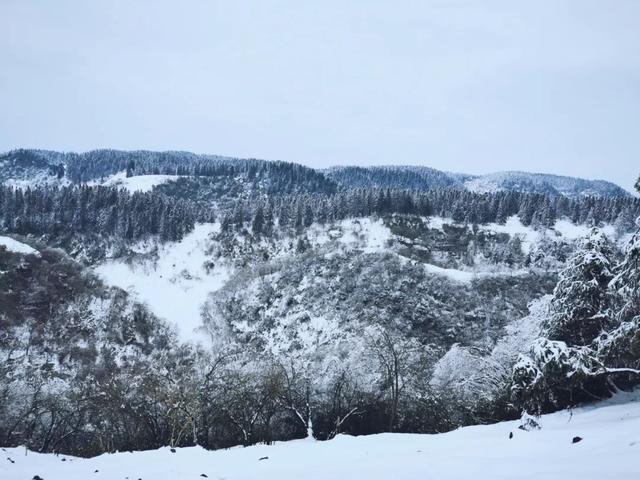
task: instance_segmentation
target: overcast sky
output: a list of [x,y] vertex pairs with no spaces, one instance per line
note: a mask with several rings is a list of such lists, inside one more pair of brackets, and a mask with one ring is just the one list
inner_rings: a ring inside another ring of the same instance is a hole
[[177,150],[293,161],[319,167],[340,164],[410,164],[471,173],[511,170],[537,171],[612,180],[629,189],[640,171],[640,0],[426,1],[192,1],[130,0],[124,1],[0,0],[0,150],[27,147],[80,151],[98,148]]

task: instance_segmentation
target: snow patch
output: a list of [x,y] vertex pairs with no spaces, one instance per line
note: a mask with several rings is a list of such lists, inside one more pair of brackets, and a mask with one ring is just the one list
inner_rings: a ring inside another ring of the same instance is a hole
[[431,264],[423,264],[426,271],[437,275],[441,275],[458,282],[464,283],[468,283],[475,279],[492,277],[507,276],[515,277],[520,276],[525,276],[530,272],[525,269],[513,270],[506,269],[478,271],[477,270],[471,271],[461,270],[441,267]]
[[38,172],[28,178],[10,178],[0,182],[4,186],[13,188],[23,190],[40,186],[67,186],[71,184],[67,177],[59,179],[57,176],[52,175],[47,172]]
[[37,256],[41,255],[37,250],[26,244],[5,236],[0,236],[0,245],[6,247],[7,250],[15,253],[28,254],[32,254]]
[[447,277],[452,280],[464,283],[471,282],[476,276],[473,272],[469,272],[460,270],[444,268],[435,265],[429,264],[424,264],[424,269],[430,273],[438,275],[442,275]]
[[[588,236],[590,234],[592,227],[585,225],[577,225],[566,219],[558,219],[552,229],[559,233],[564,238],[568,240],[574,240]],[[600,232],[604,233],[609,239],[615,239],[616,237],[615,227],[610,224],[606,224],[599,228]]]
[[126,176],[126,172],[123,171],[111,176],[102,182],[92,182],[89,184],[100,185],[107,187],[120,187],[126,189],[131,193],[140,192],[147,192],[152,190],[156,186],[180,178],[180,175],[144,175],[128,177]]
[[[225,265],[213,264],[207,254],[211,234],[219,231],[219,224],[197,224],[192,232],[178,242],[157,245],[157,255],[152,258],[142,258],[131,264],[119,259],[106,261],[96,267],[95,272],[108,284],[119,287],[136,294],[139,300],[145,302],[155,314],[176,324],[181,337],[186,340],[202,340],[202,335],[197,331],[201,325],[200,310],[209,293],[220,289],[230,276],[230,269]],[[149,249],[148,245],[140,246],[141,250]]]
[[361,250],[365,253],[373,253],[387,251],[388,241],[392,238],[392,234],[389,228],[385,226],[382,219],[364,218],[342,220],[328,230],[325,226],[314,224],[309,230],[308,236],[311,243],[317,245],[322,245],[334,241],[338,242],[348,249],[356,249]]
[[[529,226],[523,225],[517,215],[507,218],[505,224],[492,223],[484,224],[478,226],[480,230],[491,232],[508,234],[512,237],[518,236],[522,242],[522,249],[525,254],[531,251],[532,246],[539,242],[544,235],[557,236],[564,240],[571,241],[579,239],[588,235],[592,228],[586,225],[577,225],[565,218],[557,220],[553,228],[544,228],[537,230]],[[439,217],[431,217],[429,220],[429,227],[442,230],[443,224],[457,225],[453,220]],[[605,224],[599,229],[611,239],[616,239],[615,227],[610,224]]]

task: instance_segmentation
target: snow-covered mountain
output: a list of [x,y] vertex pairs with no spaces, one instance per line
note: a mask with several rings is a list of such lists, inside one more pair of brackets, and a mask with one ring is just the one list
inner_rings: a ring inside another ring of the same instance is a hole
[[554,196],[561,195],[571,198],[590,196],[601,197],[628,197],[630,193],[613,183],[602,180],[587,180],[579,178],[545,174],[512,171],[493,173],[479,176],[441,171],[426,167],[396,166],[384,166],[382,167],[335,167],[327,170],[327,175],[343,187],[358,188],[402,188],[422,190],[437,188],[457,188],[479,193],[510,191],[545,194]]
[[420,190],[427,190],[435,188],[459,188],[467,180],[475,178],[471,175],[459,174],[437,170],[429,167],[409,166],[388,166],[372,167],[338,166],[326,170],[327,176],[336,181],[340,186],[351,188],[402,188]]
[[516,418],[525,410],[532,414],[551,412],[638,385],[640,373],[639,235],[634,221],[640,214],[640,200],[629,196],[584,194],[595,187],[576,180],[526,174],[498,175],[486,185],[477,178],[415,167],[316,170],[290,163],[232,159],[175,152],[122,152],[106,150],[77,155],[18,150],[5,156],[0,199],[0,443],[86,456],[107,452],[198,445],[212,449],[301,438],[331,439],[342,433],[357,435],[387,432],[433,433]]
[[465,181],[464,186],[470,191],[482,193],[500,191],[524,191],[549,195],[563,195],[569,197],[592,196],[615,197],[624,197],[630,195],[624,189],[610,182],[599,180],[587,180],[578,178],[546,174],[519,172],[512,171],[489,174],[473,178]]
[[[630,197],[630,193],[611,182],[537,173],[511,171],[494,173],[479,176],[461,173],[453,173],[420,166],[333,167],[325,170],[316,170],[296,164],[250,159],[238,159],[213,155],[199,155],[188,152],[166,152],[97,150],[79,154],[39,150],[17,150],[0,154],[0,183],[19,186],[46,184],[84,183],[109,185],[124,184],[118,179],[127,175],[164,175],[164,181],[175,180],[177,175],[208,175],[207,170],[217,170],[219,175],[236,175],[241,170],[251,169],[254,175],[266,166],[282,168],[295,166],[296,174],[287,176],[288,189],[303,178],[315,177],[310,191],[330,191],[337,185],[343,188],[399,188],[425,191],[436,188],[458,188],[480,193],[503,191],[512,191],[553,195],[562,195],[572,198],[591,196],[600,197]],[[279,190],[283,190],[286,184],[279,181]],[[266,182],[273,181],[275,177],[267,175]]]

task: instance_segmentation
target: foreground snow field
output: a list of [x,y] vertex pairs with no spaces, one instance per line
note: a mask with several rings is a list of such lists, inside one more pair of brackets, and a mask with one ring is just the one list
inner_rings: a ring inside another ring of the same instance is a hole
[[[614,399],[595,406],[543,416],[540,420],[542,430],[526,432],[518,429],[519,422],[505,422],[493,425],[466,427],[450,433],[432,435],[384,434],[361,437],[340,436],[328,442],[302,440],[208,452],[198,447],[176,449],[175,454],[168,448],[143,452],[108,454],[90,459],[84,459],[26,452],[24,448],[7,448],[2,451],[0,479],[32,479],[36,475],[45,480],[125,479],[170,480],[207,478],[214,479],[353,479],[492,479],[617,479],[640,479],[640,394],[621,394]],[[583,437],[579,443],[572,443],[573,437]]]

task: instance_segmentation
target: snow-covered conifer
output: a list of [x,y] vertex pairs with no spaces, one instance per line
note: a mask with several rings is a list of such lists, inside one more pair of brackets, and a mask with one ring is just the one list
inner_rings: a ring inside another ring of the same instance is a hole
[[588,345],[608,323],[609,315],[607,310],[609,306],[608,285],[613,277],[611,257],[613,253],[609,240],[602,232],[594,228],[576,252],[568,261],[567,267],[561,272],[559,281],[555,289],[551,309],[551,315],[546,325],[548,339],[564,341],[571,345]]

